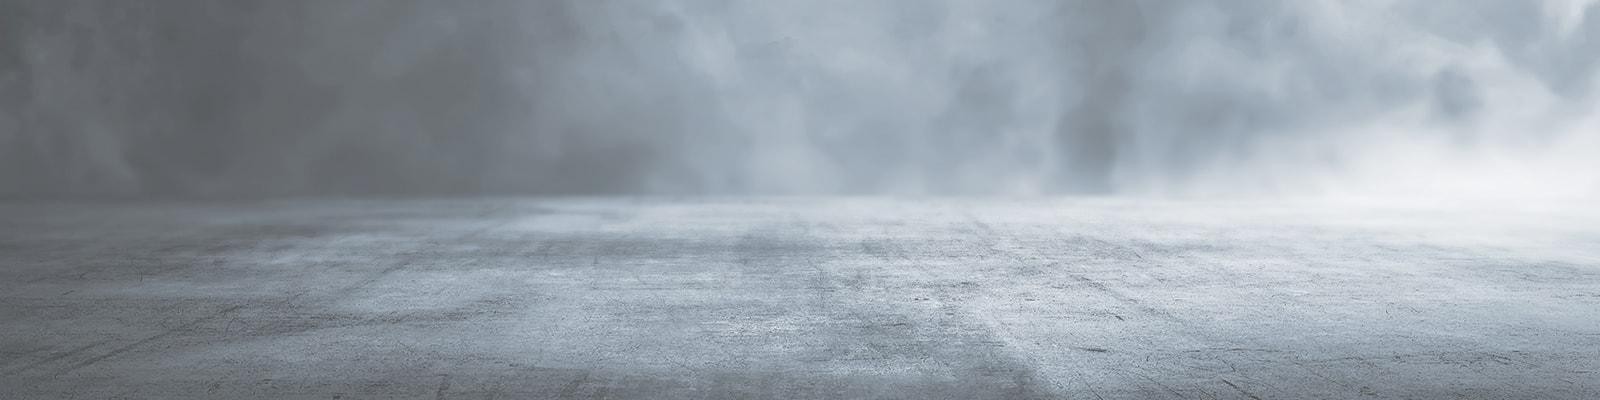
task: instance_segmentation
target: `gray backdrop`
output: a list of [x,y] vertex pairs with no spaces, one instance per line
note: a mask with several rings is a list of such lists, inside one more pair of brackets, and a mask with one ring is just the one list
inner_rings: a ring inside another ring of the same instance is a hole
[[1551,0],[1361,1],[1201,0],[1183,1],[871,0],[427,1],[391,0],[0,0],[0,195],[9,197],[142,196],[212,197],[391,194],[1037,194],[1070,193],[1176,194],[1413,192],[1593,194],[1599,168],[1595,94],[1600,46],[1600,2]]

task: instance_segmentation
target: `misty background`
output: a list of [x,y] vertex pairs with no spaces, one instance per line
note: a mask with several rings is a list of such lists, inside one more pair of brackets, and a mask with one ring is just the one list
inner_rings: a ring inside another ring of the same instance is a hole
[[1592,0],[1188,0],[611,0],[244,0],[0,0],[0,197],[230,197],[318,195],[587,194],[951,194],[1307,195],[1382,194],[1441,196],[1580,197],[1600,194],[1600,78],[1600,2]]

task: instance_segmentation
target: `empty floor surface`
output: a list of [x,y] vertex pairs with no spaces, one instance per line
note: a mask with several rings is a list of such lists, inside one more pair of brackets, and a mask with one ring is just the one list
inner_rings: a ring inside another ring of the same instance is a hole
[[445,200],[284,200],[238,203],[0,203],[0,398],[456,399],[579,398],[1071,398],[1094,399],[1467,398],[1600,399],[1600,216],[1584,207],[1500,209],[1303,203],[1153,201],[1105,198],[1016,200],[827,198],[725,199],[506,198]]

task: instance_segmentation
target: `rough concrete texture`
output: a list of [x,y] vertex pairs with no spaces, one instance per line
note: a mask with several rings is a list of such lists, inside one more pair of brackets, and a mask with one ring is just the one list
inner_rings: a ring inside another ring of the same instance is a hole
[[1580,208],[1488,212],[1445,208],[1165,202],[1107,199],[1004,200],[780,199],[484,199],[476,200],[290,200],[248,203],[0,204],[0,398],[425,398],[1151,398],[1387,398],[1600,399],[1600,216]]

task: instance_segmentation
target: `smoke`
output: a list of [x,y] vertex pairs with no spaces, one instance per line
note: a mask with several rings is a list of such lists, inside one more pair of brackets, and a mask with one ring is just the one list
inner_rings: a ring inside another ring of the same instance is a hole
[[0,0],[0,196],[221,196],[435,194],[1024,194],[1107,193],[1138,195],[1396,195],[1528,198],[1600,195],[1600,119],[1595,96],[1600,65],[1600,2],[1589,0],[1500,1],[1274,0],[1128,1],[839,0],[481,1],[362,0],[212,1]]

